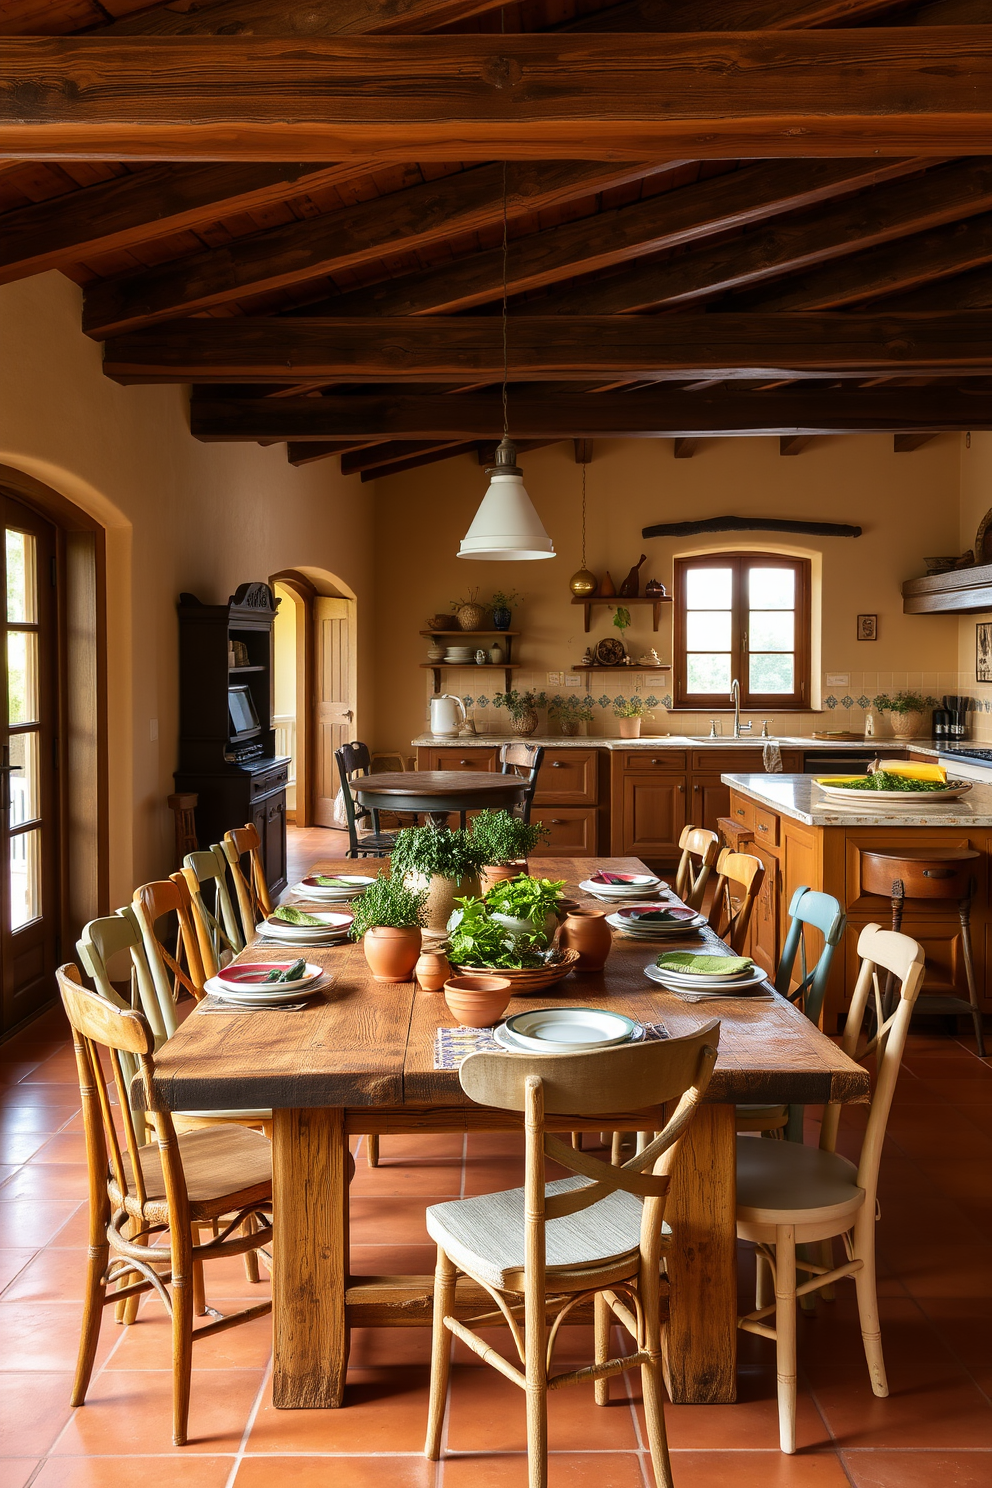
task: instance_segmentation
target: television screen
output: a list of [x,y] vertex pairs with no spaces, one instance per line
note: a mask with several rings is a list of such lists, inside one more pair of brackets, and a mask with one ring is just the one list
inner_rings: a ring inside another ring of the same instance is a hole
[[259,721],[248,687],[243,685],[229,688],[229,711],[232,735],[236,736],[258,731],[260,727]]

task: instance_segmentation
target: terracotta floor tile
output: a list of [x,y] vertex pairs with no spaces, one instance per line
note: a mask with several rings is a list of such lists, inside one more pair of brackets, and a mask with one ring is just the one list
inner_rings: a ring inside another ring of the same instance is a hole
[[53,1134],[57,1132],[78,1113],[78,1105],[28,1105],[7,1101],[5,1092],[0,1101],[0,1131],[9,1132]]
[[0,1373],[0,1399],[4,1403],[0,1415],[0,1458],[27,1456],[39,1457],[45,1454],[71,1415],[69,1401],[72,1377],[69,1373],[12,1373]]
[[383,1138],[382,1157],[377,1168],[369,1168],[360,1151],[350,1193],[355,1197],[424,1196],[426,1203],[438,1197],[458,1197],[461,1183],[461,1145],[459,1141],[457,1153],[443,1156],[432,1153],[421,1158],[399,1157],[386,1149],[397,1138]]
[[37,1252],[30,1249],[20,1248],[0,1249],[0,1293],[6,1290],[15,1280],[26,1266],[30,1264]]
[[4,1085],[14,1085],[18,1084],[39,1068],[42,1061],[41,1057],[29,1058],[12,1056],[5,1058],[0,1058],[0,1082]]
[[50,1135],[43,1133],[20,1131],[0,1131],[0,1164],[11,1165],[20,1165],[27,1162],[48,1142],[52,1139]]
[[[643,1488],[644,1481],[637,1454],[601,1452],[591,1455],[563,1452],[549,1454],[549,1488]],[[473,1454],[466,1456],[444,1458],[444,1488],[527,1488],[527,1458],[523,1455]]]
[[920,1305],[947,1347],[985,1393],[992,1399],[992,1299],[958,1298],[939,1297],[923,1299]]
[[[740,1448],[760,1450],[778,1450],[779,1433],[774,1364],[773,1360],[770,1371],[756,1380],[741,1374],[737,1403],[724,1405],[666,1405],[666,1418],[671,1449]],[[807,1389],[800,1387],[797,1400],[797,1445],[799,1450],[822,1449],[830,1445],[829,1433]],[[642,1439],[647,1441],[641,1399],[639,1372],[631,1372],[631,1381]],[[614,1383],[610,1398],[621,1398],[622,1385]]]
[[[489,1367],[483,1369],[455,1367],[452,1372],[448,1427],[448,1444],[453,1451],[526,1450],[524,1392]],[[552,1450],[589,1450],[600,1451],[634,1449],[637,1444],[631,1411],[625,1400],[603,1408],[595,1406],[592,1384],[560,1389],[549,1396],[549,1444]]]
[[938,1484],[951,1485],[955,1488],[987,1488],[992,1479],[992,1454],[985,1452],[922,1452],[877,1450],[869,1452],[845,1451],[840,1456],[856,1488],[932,1488]]
[[414,1196],[374,1198],[356,1195],[350,1206],[352,1240],[357,1244],[372,1244],[384,1237],[395,1243],[421,1245],[430,1243],[425,1224],[426,1199]]
[[20,1171],[20,1164],[0,1164],[0,1190]]
[[72,1418],[53,1449],[52,1457],[107,1456],[141,1453],[183,1455],[229,1453],[238,1450],[251,1409],[264,1376],[260,1369],[215,1370],[193,1368],[189,1445],[181,1448],[172,1448],[172,1371],[105,1371],[92,1383],[85,1405],[72,1412]]
[[44,1106],[61,1108],[72,1106],[74,1110],[80,1109],[79,1087],[77,1082],[68,1080],[56,1083],[19,1083],[3,1091],[2,1099],[5,1106]]
[[415,1367],[350,1370],[345,1408],[337,1410],[275,1410],[268,1389],[249,1438],[249,1451],[253,1454],[269,1452],[291,1452],[303,1454],[322,1452],[351,1454],[385,1452],[420,1452],[423,1446],[427,1415],[428,1370]]
[[24,1488],[39,1465],[36,1459],[11,1458],[0,1461],[0,1488]]
[[[167,1457],[144,1456],[128,1466],[136,1469],[132,1479],[148,1483],[168,1483],[171,1488],[225,1488],[235,1460],[233,1456],[193,1455]],[[120,1460],[112,1457],[91,1456],[82,1458],[52,1458],[45,1463],[31,1488],[106,1488],[115,1481],[123,1482]],[[270,1488],[274,1488],[270,1464]],[[129,1469],[124,1476],[132,1478]]]
[[89,1242],[89,1215],[87,1202],[75,1206],[72,1213],[49,1243],[54,1248],[71,1248],[76,1249],[85,1248]]
[[[27,1371],[39,1370],[48,1372],[75,1369],[82,1309],[76,1302],[16,1301],[4,1299],[0,1303],[0,1336],[4,1370]],[[118,1339],[116,1327],[103,1325],[97,1356],[99,1366]]]
[[33,1163],[24,1166],[2,1189],[3,1199],[67,1199],[79,1202],[87,1197],[87,1173],[84,1164],[45,1164]]
[[[850,1482],[834,1452],[823,1452],[787,1456],[778,1452],[727,1451],[679,1451],[673,1455],[673,1475],[678,1488],[850,1488]],[[647,1468],[647,1482],[653,1485],[653,1476]]]
[[70,1164],[84,1166],[86,1161],[85,1139],[82,1132],[63,1132],[47,1138],[31,1159],[34,1163],[49,1164]]
[[352,1244],[351,1249],[351,1269],[354,1274],[363,1275],[386,1274],[433,1274],[436,1261],[436,1248],[429,1238],[422,1244]]
[[[293,1488],[336,1488],[433,1488],[437,1471],[436,1465],[419,1456],[316,1457],[293,1456],[291,1466]],[[281,1488],[278,1475],[281,1466],[285,1472],[285,1460],[246,1456],[240,1465],[234,1488]]]
[[[4,1301],[19,1301],[28,1300],[82,1303],[86,1271],[85,1254],[82,1249],[69,1249],[48,1248],[29,1254],[29,1259],[3,1294]],[[3,1256],[12,1252],[0,1252],[0,1269],[3,1264]]]
[[78,1202],[64,1200],[28,1199],[15,1200],[7,1196],[5,1190],[0,1189],[0,1247],[23,1247],[25,1241],[40,1246],[50,1242],[79,1208]]
[[[122,1331],[109,1316],[102,1334],[119,1344],[107,1366],[108,1370],[166,1370],[171,1368],[171,1324],[161,1303],[147,1298],[143,1304],[136,1323]],[[267,1314],[200,1341],[194,1337],[193,1361],[195,1370],[220,1369],[245,1369],[264,1370],[270,1358],[272,1345],[272,1314]],[[235,1301],[226,1299],[221,1311],[230,1314],[258,1300],[240,1298]]]
[[927,1237],[925,1242],[911,1231],[895,1234],[890,1231],[879,1238],[879,1249],[886,1261],[900,1277],[911,1296],[923,1299],[937,1296],[986,1298],[992,1295],[992,1245],[972,1241],[958,1242],[952,1237]]
[[926,1081],[924,1087],[924,1104],[935,1097],[942,1098],[960,1109],[964,1110],[973,1105],[992,1107],[992,1079],[959,1080],[954,1078],[940,1079],[933,1078]]

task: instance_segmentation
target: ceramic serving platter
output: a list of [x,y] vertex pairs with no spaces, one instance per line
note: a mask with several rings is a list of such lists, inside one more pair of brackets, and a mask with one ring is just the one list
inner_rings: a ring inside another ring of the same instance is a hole
[[321,941],[346,935],[354,921],[354,916],[348,911],[316,911],[313,917],[320,921],[320,925],[298,925],[279,920],[271,915],[257,927],[258,933],[296,944]]
[[219,971],[216,978],[231,990],[245,990],[259,988],[270,990],[275,986],[302,988],[319,979],[324,974],[323,967],[313,963],[306,963],[303,974],[289,983],[274,983],[266,980],[273,971],[287,971],[296,963],[292,960],[285,960],[234,964]]
[[[531,1053],[535,1051],[524,1043],[506,1028],[505,1024],[499,1024],[492,1029],[494,1040],[508,1052],[519,1053]],[[615,1047],[613,1041],[602,1044],[589,1043],[577,1044],[572,1046],[558,1045],[552,1050],[542,1046],[542,1052],[566,1052],[587,1051],[601,1047]],[[635,1023],[629,1040],[620,1040],[620,1042],[637,1042],[644,1039],[645,1031],[642,1025]]]
[[946,788],[926,791],[903,791],[865,790],[834,783],[829,779],[815,778],[815,784],[826,794],[836,799],[842,799],[851,803],[863,803],[868,806],[875,802],[884,802],[888,804],[901,804],[917,808],[925,802],[956,800],[971,791],[974,782],[963,780],[947,780]]
[[548,1053],[607,1047],[630,1041],[637,1025],[630,1018],[615,1012],[585,1007],[554,1007],[527,1011],[508,1018],[503,1026],[517,1047],[531,1052]]
[[234,989],[227,986],[216,977],[209,978],[204,984],[204,991],[228,1004],[245,1008],[274,1008],[298,1002],[315,994],[331,984],[331,979],[326,976],[302,986],[298,983],[275,984],[264,990],[256,988]]
[[673,974],[664,971],[652,962],[645,967],[645,974],[653,981],[673,991],[703,994],[710,996],[734,996],[740,993],[745,994],[750,989],[767,983],[767,976],[757,968],[745,977],[735,978],[724,978],[713,981],[696,974],[676,980]]
[[362,893],[374,882],[373,878],[363,875],[337,875],[333,884],[322,886],[317,882],[318,875],[310,875],[292,887],[291,892],[294,896],[314,900],[326,900],[330,902],[338,902],[355,898]]

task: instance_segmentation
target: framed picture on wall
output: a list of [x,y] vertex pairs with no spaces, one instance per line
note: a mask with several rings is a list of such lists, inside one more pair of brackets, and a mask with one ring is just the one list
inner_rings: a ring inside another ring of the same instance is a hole
[[976,625],[976,680],[980,682],[992,682],[992,623],[979,621]]
[[857,619],[857,640],[862,641],[877,641],[877,614],[858,614]]

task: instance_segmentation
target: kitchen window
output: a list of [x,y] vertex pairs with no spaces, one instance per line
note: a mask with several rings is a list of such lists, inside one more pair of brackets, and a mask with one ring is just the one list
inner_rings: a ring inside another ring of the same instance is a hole
[[675,560],[674,707],[703,711],[729,708],[732,679],[740,681],[742,708],[772,712],[809,708],[811,662],[810,561],[760,553],[726,553]]

